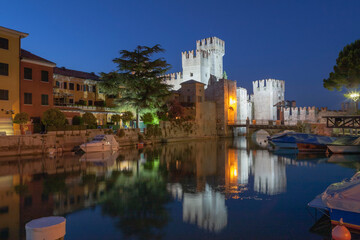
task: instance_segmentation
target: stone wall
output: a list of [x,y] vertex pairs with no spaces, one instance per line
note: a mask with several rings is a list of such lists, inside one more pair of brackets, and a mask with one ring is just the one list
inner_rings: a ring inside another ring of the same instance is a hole
[[[59,148],[63,151],[71,151],[74,147],[79,145],[90,140],[95,136],[100,134],[104,134],[104,130],[98,129],[93,129],[91,130],[84,130],[64,131],[50,132],[46,134],[21,135],[13,136],[0,136],[0,156],[26,155],[29,154],[38,154],[47,153],[50,148]],[[126,129],[123,136],[116,138],[120,145],[131,145],[137,143],[138,139],[139,130],[135,129]]]

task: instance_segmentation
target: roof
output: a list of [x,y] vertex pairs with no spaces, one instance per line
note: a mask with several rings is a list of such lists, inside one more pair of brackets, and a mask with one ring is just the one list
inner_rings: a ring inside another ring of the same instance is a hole
[[56,65],[55,63],[43,58],[36,55],[26,50],[22,49],[21,50],[21,59],[26,59],[42,62],[50,64]]
[[180,85],[187,84],[194,84],[194,83],[206,85],[203,83],[192,79],[181,83]]
[[22,38],[24,38],[28,36],[30,34],[26,33],[25,33],[11,29],[0,26],[0,31],[3,32],[7,33],[11,35],[17,35],[21,37]]
[[68,69],[64,67],[58,68],[59,67],[55,67],[54,70],[54,74],[55,74],[72,77],[85,79],[89,79],[93,80],[98,81],[100,80],[99,76],[98,76],[94,73],[93,72],[91,73],[80,71]]

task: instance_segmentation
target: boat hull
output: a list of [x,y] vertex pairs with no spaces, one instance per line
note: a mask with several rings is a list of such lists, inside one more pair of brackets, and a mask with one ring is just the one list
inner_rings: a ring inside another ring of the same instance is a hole
[[339,145],[329,145],[327,146],[332,153],[360,153],[360,146],[354,145],[343,145],[345,146]]
[[360,230],[360,213],[346,211],[334,209],[330,209],[329,211],[332,224],[337,225],[339,224],[341,217],[343,220],[343,222],[346,227],[358,230]]
[[273,147],[277,148],[292,149],[297,149],[297,147],[296,143],[288,142],[283,142],[269,141],[269,142]]
[[297,147],[300,153],[301,152],[325,152],[327,150],[327,146],[326,145],[318,144],[302,143],[297,143]]

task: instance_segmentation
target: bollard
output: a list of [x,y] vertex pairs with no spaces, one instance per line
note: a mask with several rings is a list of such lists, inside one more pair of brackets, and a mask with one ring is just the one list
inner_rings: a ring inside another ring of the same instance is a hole
[[64,217],[56,216],[52,216],[50,217],[45,217],[37,219],[35,219],[29,222],[25,225],[26,233],[26,240],[59,240],[64,239],[64,238],[66,231],[66,220]]

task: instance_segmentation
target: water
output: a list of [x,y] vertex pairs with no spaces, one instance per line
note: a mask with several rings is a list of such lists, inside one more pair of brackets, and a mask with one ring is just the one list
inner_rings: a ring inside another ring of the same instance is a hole
[[66,239],[327,239],[331,230],[329,223],[315,234],[311,229],[315,223],[313,209],[307,209],[306,204],[324,190],[329,184],[351,177],[360,166],[360,157],[353,155],[346,157],[342,156],[300,155],[293,153],[281,153],[277,155],[260,148],[242,138],[223,140],[193,141],[161,145],[140,150],[134,149],[126,149],[112,155],[100,153],[77,156],[69,154],[55,158],[24,157],[4,158],[0,160],[0,239],[25,239],[24,225],[32,219],[52,215],[61,215],[67,218],[67,232]]

